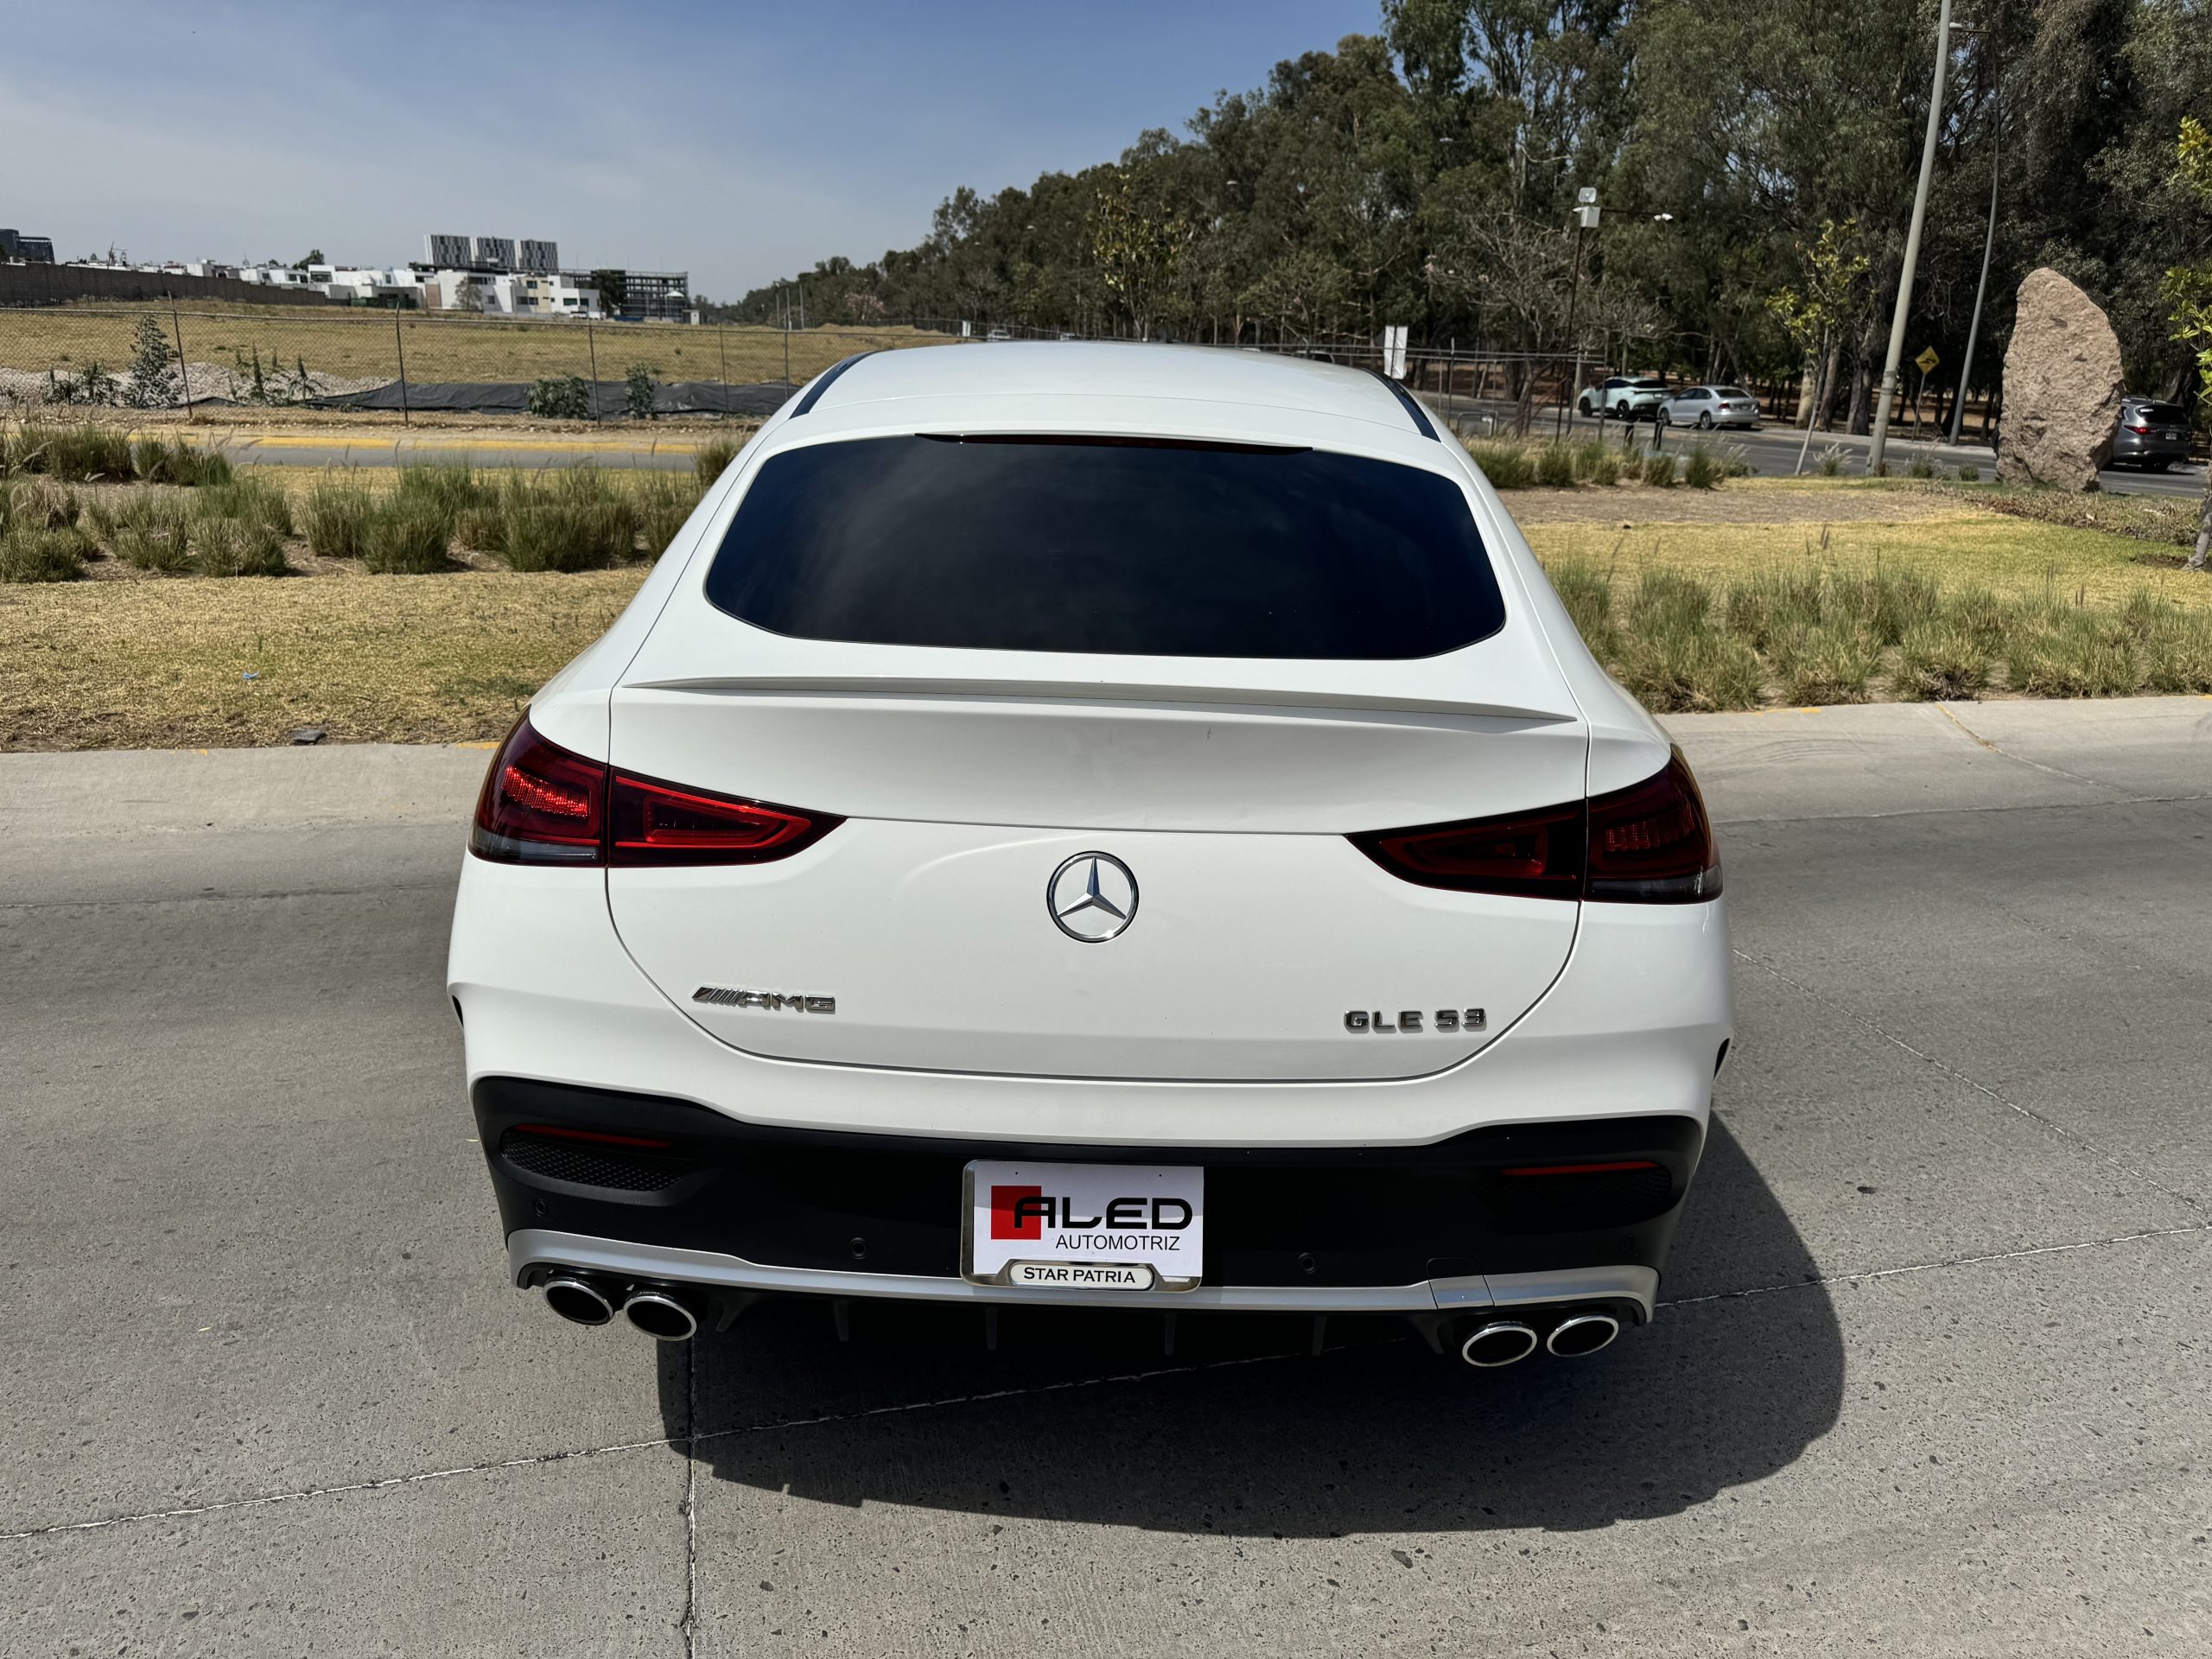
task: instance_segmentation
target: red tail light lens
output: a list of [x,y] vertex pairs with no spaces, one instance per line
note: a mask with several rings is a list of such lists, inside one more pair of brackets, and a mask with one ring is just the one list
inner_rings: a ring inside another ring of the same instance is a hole
[[768,861],[790,856],[834,829],[842,819],[734,798],[715,795],[619,772],[613,784],[610,813],[612,862],[619,867]]
[[495,861],[586,865],[600,863],[603,836],[607,767],[547,741],[525,717],[516,725],[495,756],[480,793],[470,845],[475,855]]
[[1664,769],[1645,782],[1591,800],[1585,897],[1592,900],[1656,903],[1696,903],[1718,896],[1722,887],[1717,848],[1700,793],[1678,747]]
[[1517,896],[1573,899],[1580,897],[1585,854],[1586,805],[1577,802],[1535,812],[1351,836],[1353,843],[1383,868],[1406,880],[1433,887]]
[[1678,748],[1664,769],[1643,783],[1584,802],[1497,817],[1352,836],[1351,840],[1374,861],[1401,879],[1433,887],[1507,895],[1611,902],[1693,903],[1715,897],[1721,892],[1720,870],[1709,820],[1693,778]]
[[626,867],[763,862],[790,856],[819,839],[843,821],[838,817],[707,792],[623,773],[549,742],[524,718],[496,753],[480,795],[469,846],[477,855],[500,862]]

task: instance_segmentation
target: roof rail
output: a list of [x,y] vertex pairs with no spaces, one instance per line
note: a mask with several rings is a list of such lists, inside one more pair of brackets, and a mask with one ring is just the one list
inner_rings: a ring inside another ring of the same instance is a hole
[[805,416],[812,409],[833,382],[853,365],[867,356],[875,354],[874,350],[853,354],[835,364],[817,378],[792,413],[791,419]]
[[1369,372],[1382,383],[1392,393],[1411,417],[1417,430],[1424,436],[1433,441],[1441,442],[1438,433],[1418,402],[1395,380],[1376,369],[1368,369]]

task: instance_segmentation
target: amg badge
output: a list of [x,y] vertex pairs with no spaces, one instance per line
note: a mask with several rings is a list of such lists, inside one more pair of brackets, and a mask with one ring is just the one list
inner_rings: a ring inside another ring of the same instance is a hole
[[1353,1033],[1420,1033],[1427,1030],[1440,1033],[1480,1032],[1486,1029],[1486,1012],[1481,1007],[1434,1009],[1433,1013],[1417,1009],[1399,1010],[1393,1015],[1383,1011],[1350,1010],[1344,1016],[1344,1029]]
[[837,1009],[834,996],[794,995],[702,985],[691,996],[694,1002],[715,1006],[797,1011],[811,1014],[834,1014]]

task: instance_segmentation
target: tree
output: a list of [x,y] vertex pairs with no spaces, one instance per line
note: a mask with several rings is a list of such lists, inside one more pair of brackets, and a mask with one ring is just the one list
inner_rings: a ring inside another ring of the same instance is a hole
[[631,365],[626,372],[625,385],[624,413],[627,418],[652,419],[656,413],[656,385],[652,368],[644,365]]
[[141,408],[166,407],[182,400],[182,382],[180,369],[172,366],[174,357],[168,334],[158,319],[151,315],[141,315],[133,331],[133,353],[126,396],[130,405]]
[[1798,246],[1804,265],[1804,288],[1784,284],[1770,296],[1767,305],[1809,363],[1812,395],[1806,410],[1805,435],[1795,471],[1802,474],[1815,423],[1822,417],[1832,390],[1833,348],[1859,325],[1866,308],[1866,278],[1870,262],[1861,249],[1857,219],[1824,222],[1820,236],[1810,247]]
[[321,248],[311,248],[304,257],[295,263],[292,268],[297,270],[304,270],[312,266],[324,264],[327,263]]
[[626,273],[620,268],[599,268],[590,272],[589,283],[599,294],[601,308],[608,316],[617,315],[626,308]]
[[[2196,373],[2196,406],[2208,425],[2212,425],[2212,255],[2201,249],[2196,263],[2171,266],[2164,275],[2159,291],[2169,308],[2171,322],[2171,337],[2194,351]],[[2212,209],[2212,132],[2191,116],[2181,121],[2173,184],[2207,209]],[[2212,557],[2212,467],[2208,467],[2207,489],[2200,513],[2199,530],[2187,568],[2203,571]]]

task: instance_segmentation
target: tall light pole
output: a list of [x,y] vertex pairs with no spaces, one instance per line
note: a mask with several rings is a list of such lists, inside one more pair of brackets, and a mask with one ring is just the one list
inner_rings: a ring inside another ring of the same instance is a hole
[[1936,55],[1917,187],[1903,262],[1868,459],[1868,474],[1878,474],[1884,464],[1891,410],[1897,390],[1900,363],[1941,120],[1950,42],[1950,0],[1940,0]]
[[[1993,68],[1993,98],[1991,195],[1984,253],[1970,327],[1960,375],[1949,440],[1954,448],[1961,442],[1964,409],[1970,385],[1970,378],[1990,267],[1999,198],[1999,164],[2002,128],[2001,79]],[[1952,27],[1962,33],[1980,34],[1986,32],[1957,24]]]

